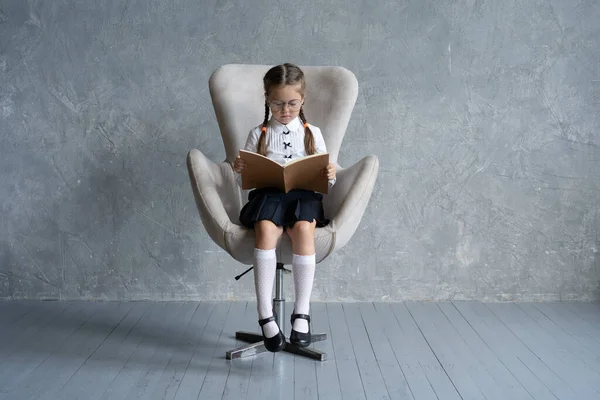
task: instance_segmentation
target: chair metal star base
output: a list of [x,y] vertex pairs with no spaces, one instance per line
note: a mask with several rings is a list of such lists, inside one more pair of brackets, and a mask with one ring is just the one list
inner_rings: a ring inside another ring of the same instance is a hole
[[[246,357],[253,356],[261,353],[268,352],[264,345],[263,339],[262,335],[250,332],[240,331],[236,331],[236,339],[251,343],[250,345],[237,348],[226,352],[226,358],[229,360]],[[286,346],[282,351],[307,357],[319,361],[326,361],[326,353],[307,347],[302,348],[290,343],[289,339],[286,336]],[[312,342],[326,340],[326,334],[312,334]]]
[[[230,360],[257,355],[269,351],[265,348],[262,334],[252,333],[254,332],[236,331],[236,339],[242,341],[250,343],[249,345],[240,347],[226,352],[226,359]],[[283,274],[290,271],[285,269],[283,263],[277,263],[276,276],[276,295],[273,301],[273,308],[276,315],[276,321],[281,330],[285,333],[285,300],[283,296]],[[285,348],[281,351],[303,356],[319,361],[326,361],[326,353],[309,347],[300,347],[295,345],[290,342],[287,336]],[[314,342],[326,340],[326,333],[311,333],[311,341]],[[243,274],[236,277],[237,281]],[[244,272],[244,274],[248,272],[251,268]]]

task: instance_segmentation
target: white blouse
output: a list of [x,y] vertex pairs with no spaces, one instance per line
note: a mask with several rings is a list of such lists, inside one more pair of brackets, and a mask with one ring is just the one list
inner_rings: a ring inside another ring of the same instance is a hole
[[[299,117],[297,117],[286,125],[282,124],[272,117],[268,122],[265,140],[266,154],[267,157],[283,165],[293,160],[306,156],[304,141],[305,133],[304,127]],[[258,143],[261,133],[262,124],[250,130],[244,149],[248,151],[257,152]],[[319,153],[326,153],[327,149],[320,129],[314,125],[308,124],[313,134],[316,152]],[[235,173],[237,182],[241,187],[241,174]],[[336,178],[329,180],[329,187],[331,187],[336,183]]]

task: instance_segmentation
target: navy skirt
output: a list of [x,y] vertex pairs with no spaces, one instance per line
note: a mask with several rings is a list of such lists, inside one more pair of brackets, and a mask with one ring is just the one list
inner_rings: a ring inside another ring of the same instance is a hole
[[256,222],[263,220],[271,220],[275,225],[285,227],[292,227],[296,221],[304,221],[313,222],[315,219],[317,227],[322,227],[328,224],[329,220],[325,218],[322,203],[323,194],[314,191],[295,189],[285,193],[279,189],[275,188],[263,188],[252,190],[249,194],[248,202],[242,209],[240,213],[240,221],[245,227],[253,229]]

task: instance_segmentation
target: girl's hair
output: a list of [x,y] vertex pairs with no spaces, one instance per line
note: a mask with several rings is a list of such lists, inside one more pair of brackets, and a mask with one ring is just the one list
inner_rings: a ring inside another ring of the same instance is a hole
[[[268,97],[273,86],[292,85],[300,84],[300,93],[304,98],[305,90],[305,84],[304,73],[297,65],[286,63],[271,68],[264,76],[263,81],[265,96],[265,113],[263,122],[261,126],[262,131],[258,141],[257,152],[262,155],[266,155],[266,132],[270,109],[266,97]],[[316,153],[316,151],[313,134],[309,127],[302,106],[300,109],[299,116],[305,128],[305,134],[304,141],[306,154],[311,155]]]

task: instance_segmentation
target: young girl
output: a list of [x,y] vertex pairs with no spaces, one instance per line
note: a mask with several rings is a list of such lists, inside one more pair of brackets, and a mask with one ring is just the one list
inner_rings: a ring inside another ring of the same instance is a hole
[[[291,317],[292,327],[289,341],[303,348],[311,343],[309,307],[315,270],[315,250],[314,235],[315,227],[325,226],[329,222],[324,216],[321,193],[305,190],[293,190],[287,193],[273,188],[262,188],[250,191],[249,200],[240,212],[240,221],[244,226],[255,229],[256,237],[254,256],[254,272],[259,321],[263,334],[265,346],[269,351],[276,352],[285,348],[285,337],[274,319],[271,298],[276,268],[276,245],[284,229],[291,238],[293,246],[293,260],[292,264],[295,292],[294,312]],[[263,77],[265,96],[265,115],[263,123],[250,131],[245,149],[264,155],[282,164],[298,158],[317,153],[326,153],[326,148],[320,129],[307,122],[302,107],[305,97],[305,83],[303,71],[293,64],[286,63],[272,68]],[[336,181],[336,171],[334,165],[330,163],[322,172],[328,178],[330,188]],[[247,165],[238,155],[234,163],[234,169],[240,184],[240,174]]]

